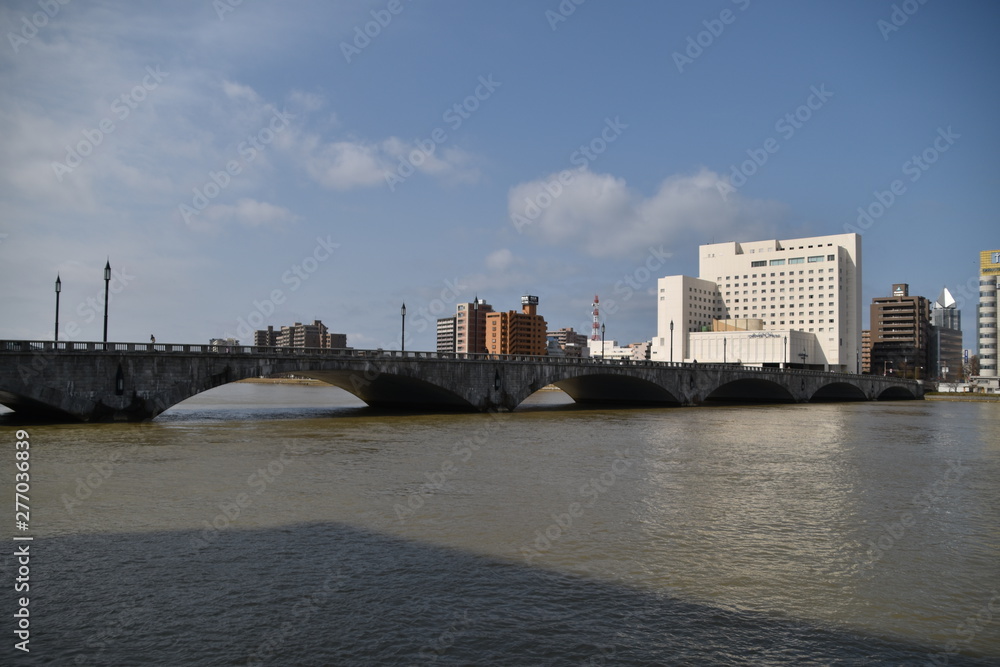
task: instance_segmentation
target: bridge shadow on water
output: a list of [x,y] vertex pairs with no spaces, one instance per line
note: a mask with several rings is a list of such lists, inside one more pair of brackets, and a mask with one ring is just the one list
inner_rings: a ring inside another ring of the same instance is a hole
[[[18,655],[18,665],[407,665],[411,664],[556,665],[881,665],[924,664],[939,650],[791,619],[694,603],[617,583],[586,578],[399,538],[344,524],[316,523],[257,530],[227,530],[207,536],[198,531],[84,535],[38,539],[31,544],[31,654]],[[984,658],[950,655],[947,665],[995,665]],[[13,595],[7,595],[4,609],[10,615]]]

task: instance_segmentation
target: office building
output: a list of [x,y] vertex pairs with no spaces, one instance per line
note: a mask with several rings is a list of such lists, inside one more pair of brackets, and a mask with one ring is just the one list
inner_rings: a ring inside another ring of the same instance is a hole
[[656,361],[727,363],[775,367],[790,364],[824,370],[859,372],[861,345],[861,238],[855,233],[796,239],[717,243],[699,246],[699,277],[671,275],[658,280],[657,335],[652,344],[651,358]]
[[979,361],[979,376],[985,378],[994,378],[998,376],[997,357],[997,295],[1000,284],[1000,249],[980,252],[979,301],[977,311],[977,345]]
[[892,285],[892,296],[874,298],[870,307],[871,367],[873,374],[893,374],[903,377],[921,379],[927,377],[926,371],[930,364],[930,314],[929,301],[925,297],[909,295],[909,284],[900,283]]
[[956,308],[957,302],[945,287],[932,306],[930,313],[929,370],[928,377],[934,378],[941,382],[957,382],[963,378],[963,338],[961,328],[961,312]]
[[545,355],[547,350],[547,326],[543,317],[537,314],[538,296],[524,295],[522,299],[522,311],[494,312],[486,312],[486,351],[492,354],[540,355]]

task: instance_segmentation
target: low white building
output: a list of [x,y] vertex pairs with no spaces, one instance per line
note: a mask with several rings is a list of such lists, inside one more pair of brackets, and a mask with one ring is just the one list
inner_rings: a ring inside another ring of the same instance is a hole
[[690,360],[702,363],[738,363],[749,366],[759,366],[814,365],[827,363],[823,351],[814,334],[797,330],[766,330],[702,332],[689,333]]

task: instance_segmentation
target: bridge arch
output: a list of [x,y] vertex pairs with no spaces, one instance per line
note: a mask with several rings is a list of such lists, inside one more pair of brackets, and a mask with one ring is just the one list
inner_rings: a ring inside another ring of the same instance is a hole
[[887,400],[912,400],[917,398],[917,396],[907,388],[902,386],[891,386],[878,393],[875,399],[880,401]]
[[370,380],[353,371],[332,371],[296,370],[296,374],[322,381],[345,390],[372,407],[395,409],[427,409],[471,411],[476,409],[474,405],[460,395],[441,386],[422,379],[401,374],[380,373]]
[[595,372],[575,375],[551,382],[578,403],[615,403],[655,405],[680,405],[682,401],[660,384],[641,378],[604,372],[597,370]]
[[770,402],[783,403],[793,402],[797,400],[786,387],[774,381],[758,378],[743,378],[724,383],[712,391],[704,398],[704,402]]
[[851,401],[855,401],[868,400],[867,396],[862,388],[849,382],[840,381],[830,383],[822,386],[813,393],[809,400],[820,402]]

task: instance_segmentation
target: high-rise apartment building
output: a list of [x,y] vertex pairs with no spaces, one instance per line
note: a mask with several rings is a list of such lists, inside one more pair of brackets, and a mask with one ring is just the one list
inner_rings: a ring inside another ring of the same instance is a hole
[[862,336],[861,365],[860,373],[867,374],[871,373],[871,341],[870,330],[865,329],[861,331]]
[[1000,249],[980,252],[980,269],[978,314],[978,351],[980,376],[992,378],[998,376],[997,355],[997,296],[1000,285]]
[[566,327],[553,331],[547,331],[547,337],[554,340],[559,348],[565,356],[572,357],[579,357],[584,356],[588,347],[588,338],[584,335],[577,332],[571,327]]
[[[699,246],[699,276],[667,276],[658,281],[657,337],[653,341],[651,359],[659,361],[739,362],[746,365],[775,366],[793,363],[813,368],[856,373],[860,367],[861,338],[861,236],[852,233],[796,239],[717,243]],[[715,320],[729,320],[725,326],[716,328]]]
[[282,326],[278,332],[271,325],[264,330],[256,330],[254,336],[254,346],[310,348],[346,348],[346,334],[329,333],[328,329],[320,320],[316,320],[311,324],[304,324],[297,322],[290,326]]
[[459,353],[474,353],[478,354],[487,352],[486,339],[487,314],[493,312],[493,307],[483,300],[476,297],[473,302],[457,304],[455,319],[455,351]]
[[538,296],[524,295],[522,299],[522,311],[488,312],[486,318],[486,350],[492,354],[546,355],[547,341],[546,332],[548,328],[543,317],[537,314]]
[[921,296],[910,296],[908,284],[900,283],[892,285],[892,296],[873,298],[870,308],[871,369],[874,374],[893,373],[901,377],[925,378],[930,364],[930,312],[928,299]]
[[436,351],[442,353],[455,353],[455,337],[456,317],[450,317],[437,319],[436,342]]

